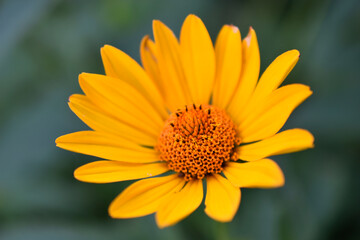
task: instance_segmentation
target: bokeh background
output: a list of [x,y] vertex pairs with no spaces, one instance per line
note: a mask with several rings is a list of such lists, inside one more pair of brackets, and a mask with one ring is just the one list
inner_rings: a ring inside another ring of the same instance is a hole
[[[271,0],[240,1],[222,0],[122,0],[117,1],[63,0],[1,0],[0,8],[0,240],[51,239],[83,240],[102,239],[208,239],[269,240],[360,239],[360,69],[360,0]],[[54,141],[58,136],[87,128],[68,108],[67,99],[73,93],[81,93],[76,77],[80,72],[103,73],[99,49],[105,44],[115,45],[139,61],[139,46],[142,36],[151,33],[151,19],[161,19],[178,35],[182,22],[188,13],[195,13],[203,19],[214,41],[223,23],[238,25],[244,38],[250,25],[257,31],[260,48],[262,72],[281,52],[295,48],[301,51],[301,59],[285,83],[300,82],[311,86],[315,93],[292,114],[285,128],[300,127],[309,129],[316,137],[316,148],[302,152],[274,158],[283,169],[286,177],[286,187],[274,190],[246,189],[242,191],[242,202],[234,221],[228,224],[220,224],[213,221],[204,214],[203,205],[190,217],[173,227],[161,230],[156,227],[153,216],[127,220],[111,220],[107,214],[108,203],[130,182],[100,185],[77,182],[72,175],[74,168],[95,159],[56,148]]]

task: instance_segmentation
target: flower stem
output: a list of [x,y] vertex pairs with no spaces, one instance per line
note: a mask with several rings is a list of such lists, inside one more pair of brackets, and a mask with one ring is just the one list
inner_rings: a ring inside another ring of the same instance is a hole
[[215,239],[218,240],[230,240],[230,238],[228,228],[228,224],[224,223],[217,222],[217,224],[215,228],[216,233],[215,234]]

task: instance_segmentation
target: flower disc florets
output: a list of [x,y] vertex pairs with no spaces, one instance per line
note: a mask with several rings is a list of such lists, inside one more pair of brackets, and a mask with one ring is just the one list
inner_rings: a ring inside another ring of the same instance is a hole
[[170,115],[160,135],[157,148],[160,153],[160,159],[168,162],[168,167],[172,170],[181,173],[187,181],[194,179],[203,179],[207,174],[220,173],[223,169],[224,163],[231,159],[236,160],[236,154],[235,149],[236,145],[240,144],[240,140],[237,136],[235,125],[225,111],[214,106],[204,105],[194,106],[186,106],[185,109],[180,109]]

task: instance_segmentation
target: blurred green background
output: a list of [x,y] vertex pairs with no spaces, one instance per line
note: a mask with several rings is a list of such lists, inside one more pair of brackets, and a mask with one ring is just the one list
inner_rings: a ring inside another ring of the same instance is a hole
[[[360,0],[305,0],[245,1],[215,0],[123,0],[119,1],[2,0],[0,4],[0,234],[0,240],[37,239],[66,239],[70,240],[117,239],[225,239],[228,230],[228,239],[249,240],[267,240],[360,239],[360,69]],[[285,128],[300,127],[309,129],[316,137],[316,149],[274,158],[284,170],[286,178],[286,187],[273,190],[243,189],[241,206],[233,222],[225,225],[216,223],[207,217],[203,211],[203,205],[191,216],[174,227],[159,231],[152,216],[127,220],[111,220],[107,214],[108,203],[130,182],[101,185],[82,183],[75,180],[71,174],[76,167],[95,159],[56,148],[54,141],[58,136],[87,128],[68,108],[67,99],[73,93],[81,93],[76,77],[80,72],[103,73],[99,49],[105,44],[115,45],[139,61],[139,46],[142,36],[151,33],[152,19],[161,19],[178,35],[182,22],[188,13],[194,13],[202,18],[214,40],[223,23],[238,25],[244,38],[250,25],[257,31],[260,48],[262,72],[281,52],[295,48],[301,51],[301,59],[285,83],[300,82],[311,86],[315,93],[292,114]]]

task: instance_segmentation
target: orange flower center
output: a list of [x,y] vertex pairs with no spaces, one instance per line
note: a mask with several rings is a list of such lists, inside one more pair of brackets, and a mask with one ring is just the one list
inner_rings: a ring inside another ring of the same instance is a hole
[[224,163],[232,159],[236,160],[235,146],[240,144],[240,139],[236,133],[236,128],[231,118],[227,115],[225,111],[214,106],[204,105],[194,106],[186,106],[185,109],[180,109],[170,115],[160,135],[157,148],[160,153],[160,159],[168,162],[168,167],[172,170],[180,173],[188,181],[194,179],[203,179],[207,174],[220,173],[223,169]]

